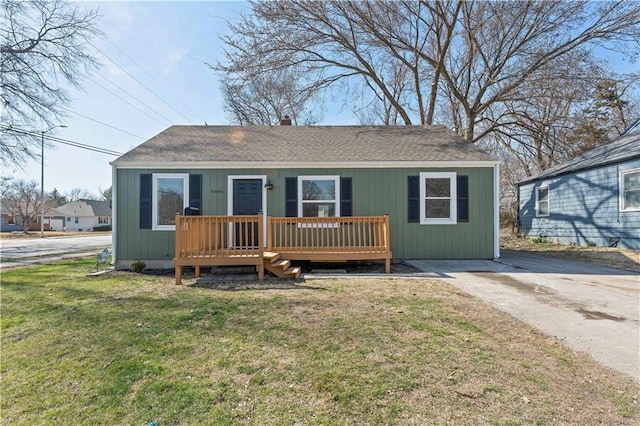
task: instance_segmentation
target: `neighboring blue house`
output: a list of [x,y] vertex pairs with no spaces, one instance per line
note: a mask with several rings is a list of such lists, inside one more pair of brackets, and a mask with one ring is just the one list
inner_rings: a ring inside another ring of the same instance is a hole
[[583,245],[612,246],[640,250],[640,119],[617,139],[604,145],[599,146],[564,163],[518,183],[519,227],[522,234],[528,237],[543,236],[554,242]]

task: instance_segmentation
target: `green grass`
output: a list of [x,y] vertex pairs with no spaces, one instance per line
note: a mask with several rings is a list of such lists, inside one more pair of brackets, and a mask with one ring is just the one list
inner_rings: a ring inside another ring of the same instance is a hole
[[[91,279],[84,275],[94,269],[94,259],[88,259],[2,272],[2,303],[1,416],[3,424],[159,424],[444,424],[543,424],[560,422],[634,424],[638,419],[638,386],[560,347],[521,324],[434,280],[359,280],[315,281],[274,291],[266,282],[264,290],[229,291],[173,285],[173,278],[119,272]],[[533,403],[521,402],[524,395]]]

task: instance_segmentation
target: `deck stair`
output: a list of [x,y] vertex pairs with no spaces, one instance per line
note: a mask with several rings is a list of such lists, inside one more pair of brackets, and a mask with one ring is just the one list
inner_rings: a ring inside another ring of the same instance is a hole
[[269,271],[278,277],[283,278],[290,278],[297,279],[301,272],[301,267],[291,267],[290,260],[280,259],[280,254],[273,252],[264,252],[264,267]]
[[177,285],[181,284],[182,267],[195,267],[195,277],[200,277],[200,267],[205,266],[236,265],[255,266],[259,280],[263,280],[265,269],[282,278],[299,278],[302,268],[291,266],[291,261],[332,261],[385,260],[385,272],[390,273],[391,253],[389,216],[303,217],[264,217],[261,212],[256,215],[200,216],[176,215],[175,248],[174,266]]

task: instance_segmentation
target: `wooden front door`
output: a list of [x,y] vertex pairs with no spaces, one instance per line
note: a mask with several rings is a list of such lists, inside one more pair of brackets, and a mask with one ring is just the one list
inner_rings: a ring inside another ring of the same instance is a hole
[[[233,179],[233,215],[256,215],[262,210],[262,179]],[[235,229],[235,246],[241,246],[258,247],[258,223],[254,223],[253,226],[246,224],[236,224]]]

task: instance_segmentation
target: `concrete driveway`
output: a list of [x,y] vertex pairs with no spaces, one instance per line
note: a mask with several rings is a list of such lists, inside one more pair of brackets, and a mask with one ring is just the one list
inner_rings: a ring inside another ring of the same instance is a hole
[[0,269],[25,265],[49,262],[65,258],[89,255],[96,255],[105,248],[111,248],[111,235],[100,235],[96,236],[54,237],[30,239],[0,240]]
[[640,274],[578,261],[571,261],[538,254],[504,250],[499,261],[450,261],[414,260],[407,263],[439,278],[513,316],[551,336],[574,350],[588,353],[600,363],[629,375],[640,384]]

